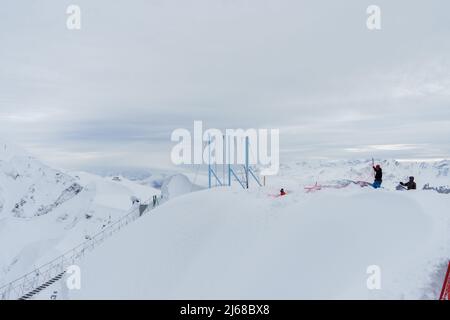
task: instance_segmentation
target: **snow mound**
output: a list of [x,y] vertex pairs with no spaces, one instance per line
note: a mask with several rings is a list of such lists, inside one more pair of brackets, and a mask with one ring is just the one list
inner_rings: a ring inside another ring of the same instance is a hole
[[169,177],[164,180],[161,187],[161,192],[163,199],[168,200],[191,192],[195,189],[188,177],[182,174],[177,174]]
[[[405,193],[369,189],[329,190],[316,194],[293,193],[281,198],[268,197],[265,189],[249,191],[217,188],[194,193],[171,200],[112,238],[81,263],[83,274],[83,288],[79,291],[70,291],[69,298],[75,299],[418,299],[427,296],[426,292],[435,263],[450,255],[447,239],[449,225],[445,223],[450,198],[424,191]],[[381,269],[382,290],[368,290],[368,268],[375,265]]]

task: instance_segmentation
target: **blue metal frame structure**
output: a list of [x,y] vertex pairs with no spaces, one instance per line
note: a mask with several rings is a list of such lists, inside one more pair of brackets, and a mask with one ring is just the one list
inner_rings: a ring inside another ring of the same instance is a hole
[[[239,178],[235,171],[232,168],[230,159],[228,159],[228,186],[232,186],[232,176],[236,179],[243,189],[249,189],[249,181],[251,176],[261,188],[262,184],[251,169],[249,163],[249,138],[247,135],[245,138],[245,164],[244,168],[245,176],[245,180],[243,181]],[[211,137],[209,137],[208,144],[208,184],[209,188],[212,188],[212,179],[215,179],[219,186],[224,186],[224,184],[219,178],[215,171],[212,167],[211,162]],[[229,156],[229,149],[227,152],[227,156]],[[225,143],[225,136],[224,141]]]

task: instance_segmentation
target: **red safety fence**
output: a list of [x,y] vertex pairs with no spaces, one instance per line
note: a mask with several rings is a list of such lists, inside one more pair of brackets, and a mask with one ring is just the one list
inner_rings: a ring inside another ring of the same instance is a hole
[[450,300],[450,262],[449,262],[446,274],[443,285],[440,297],[440,300]]

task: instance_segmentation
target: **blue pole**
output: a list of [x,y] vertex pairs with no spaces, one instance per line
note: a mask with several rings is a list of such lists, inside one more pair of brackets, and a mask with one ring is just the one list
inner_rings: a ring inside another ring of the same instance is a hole
[[246,160],[245,158],[246,164],[245,170],[246,178],[246,184],[247,190],[249,187],[249,138],[247,135],[246,140]]
[[226,146],[225,135],[223,135],[223,153],[223,166],[222,164],[223,173],[222,180],[224,185],[225,185],[226,173]]
[[227,153],[226,158],[228,162],[228,185],[231,186],[231,167],[230,150],[230,138],[228,135],[226,138],[226,147]]
[[208,183],[210,189],[211,187],[211,152],[210,148],[211,142],[211,137],[209,134],[208,145]]

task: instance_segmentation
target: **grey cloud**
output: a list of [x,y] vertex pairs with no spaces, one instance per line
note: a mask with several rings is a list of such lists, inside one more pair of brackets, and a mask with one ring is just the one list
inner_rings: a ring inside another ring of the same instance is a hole
[[[76,168],[76,161],[131,163],[144,166],[152,161],[167,161],[170,148],[170,131],[180,127],[191,128],[194,120],[203,120],[207,126],[220,128],[251,127],[273,127],[282,129],[282,147],[286,150],[304,150],[299,155],[339,157],[366,156],[346,151],[366,145],[389,144],[419,144],[420,150],[378,150],[380,155],[394,157],[417,153],[449,158],[450,152],[444,137],[449,135],[450,41],[449,2],[444,0],[420,1],[376,1],[382,11],[382,31],[371,32],[365,27],[366,9],[373,1],[223,0],[166,0],[114,2],[103,0],[78,0],[82,13],[82,31],[68,31],[65,26],[65,9],[72,1],[19,1],[5,0],[0,13],[0,133],[34,150],[39,157]],[[150,147],[154,160],[147,158],[144,153]],[[125,160],[136,154],[142,159]]]

